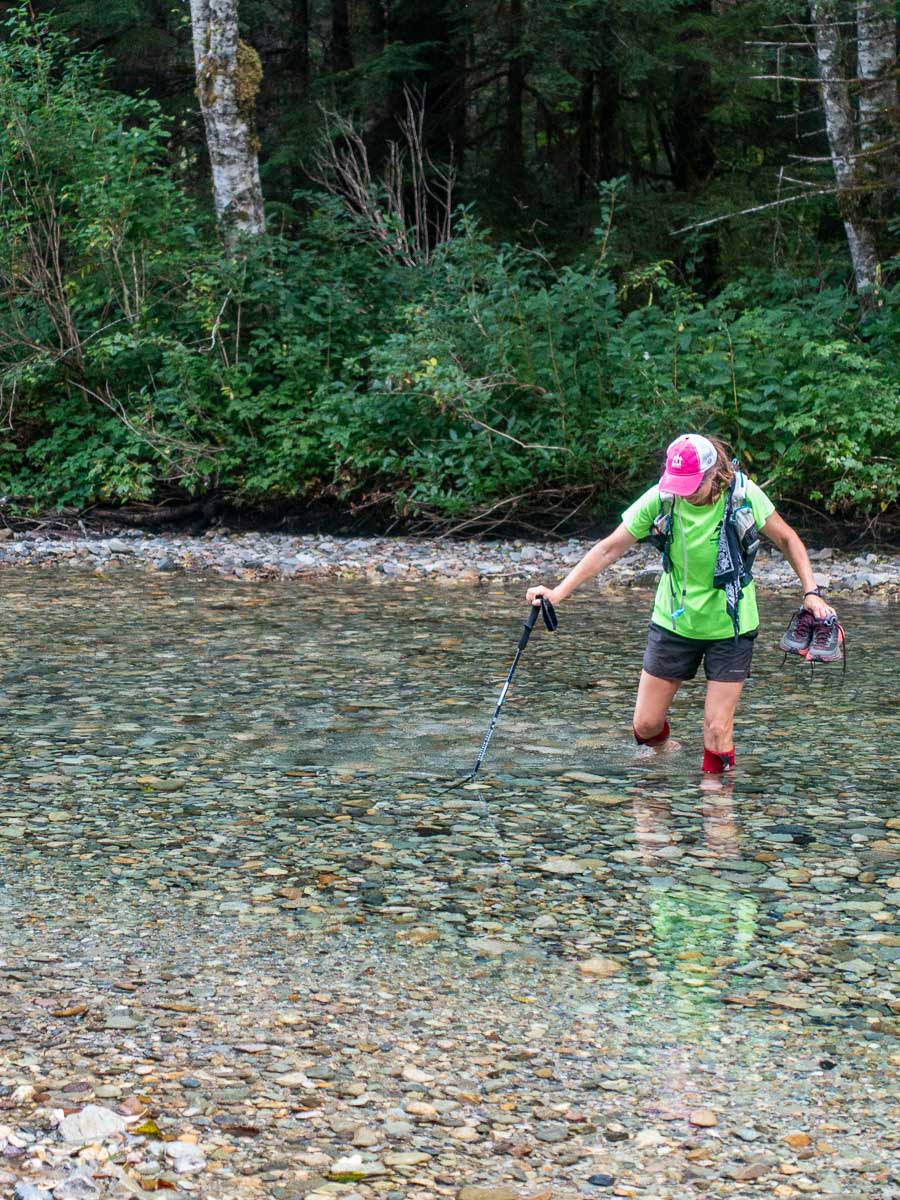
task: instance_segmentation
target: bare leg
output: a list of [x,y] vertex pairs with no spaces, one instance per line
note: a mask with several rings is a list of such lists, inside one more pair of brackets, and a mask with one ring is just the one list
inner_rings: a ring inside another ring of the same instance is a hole
[[660,733],[665,725],[670,704],[681,685],[681,680],[669,680],[654,676],[642,670],[635,707],[633,721],[635,733],[643,739],[649,739]]
[[705,705],[704,736],[704,746],[712,751],[723,752],[732,750],[734,745],[733,734],[733,724],[735,714],[744,684],[715,681],[708,681]]

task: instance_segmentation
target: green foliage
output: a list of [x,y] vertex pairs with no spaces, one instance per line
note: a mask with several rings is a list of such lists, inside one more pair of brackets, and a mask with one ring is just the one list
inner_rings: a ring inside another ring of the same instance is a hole
[[807,286],[792,294],[776,279],[767,296],[759,284],[735,284],[709,303],[670,283],[664,263],[617,288],[600,263],[554,270],[537,254],[509,246],[495,250],[471,223],[433,267],[427,289],[402,313],[402,324],[371,354],[369,380],[354,396],[336,390],[325,407],[340,449],[366,478],[376,472],[403,483],[401,501],[457,514],[525,490],[593,484],[607,500],[625,497],[655,472],[662,446],[685,427],[701,428],[729,439],[758,479],[770,481],[776,495],[821,501],[831,510],[878,512],[895,500],[900,374],[889,348],[900,327],[900,311],[892,304],[854,334],[852,305],[840,289],[817,293]]
[[168,334],[163,333],[180,280],[209,252],[198,234],[199,216],[162,168],[167,132],[155,105],[106,90],[98,57],[73,54],[69,41],[21,9],[9,20],[7,40],[0,42],[0,182],[0,393],[8,406],[15,438],[0,451],[0,470],[14,491],[17,479],[35,479],[34,494],[75,503],[97,496],[148,496],[160,474],[153,462],[153,416],[130,423],[125,398],[144,389]]
[[694,293],[671,261],[637,259],[619,225],[637,200],[620,177],[599,188],[592,245],[563,266],[538,250],[494,242],[468,207],[458,213],[454,237],[427,262],[409,268],[387,262],[361,224],[335,200],[304,192],[293,240],[270,236],[224,258],[205,212],[166,167],[167,126],[156,103],[107,88],[101,63],[20,9],[0,46],[0,401],[10,429],[0,441],[0,492],[37,507],[217,493],[245,503],[282,497],[391,498],[398,515],[427,511],[458,517],[551,490],[592,490],[596,503],[612,506],[654,477],[664,443],[683,428],[698,428],[730,439],[753,474],[775,494],[858,516],[879,514],[895,501],[900,379],[900,296],[887,288],[865,323],[842,287],[770,270],[734,280],[711,298]]

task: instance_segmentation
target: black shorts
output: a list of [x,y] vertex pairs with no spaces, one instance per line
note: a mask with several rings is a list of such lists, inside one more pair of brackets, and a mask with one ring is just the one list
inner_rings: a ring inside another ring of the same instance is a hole
[[721,682],[743,682],[749,677],[754,643],[758,631],[741,635],[736,642],[733,637],[715,640],[694,639],[682,636],[651,623],[642,668],[649,674],[662,679],[683,681],[694,678],[702,660],[707,680]]

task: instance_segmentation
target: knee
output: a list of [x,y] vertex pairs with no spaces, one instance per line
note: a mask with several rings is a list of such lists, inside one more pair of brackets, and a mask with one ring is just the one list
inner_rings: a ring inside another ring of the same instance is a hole
[[658,723],[656,725],[635,714],[633,721],[633,729],[636,737],[645,740],[653,736],[660,731],[660,727]]
[[634,717],[633,730],[635,739],[639,744],[658,745],[665,741],[669,735],[669,723],[665,719],[661,727],[659,724],[653,725],[645,720]]

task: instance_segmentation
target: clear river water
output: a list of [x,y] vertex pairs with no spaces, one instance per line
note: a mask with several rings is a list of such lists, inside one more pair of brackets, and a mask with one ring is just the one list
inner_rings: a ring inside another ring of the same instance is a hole
[[[739,770],[723,781],[701,777],[703,684],[684,687],[671,715],[676,751],[636,750],[629,722],[650,606],[649,596],[580,595],[560,608],[556,634],[537,626],[521,662],[477,784],[444,790],[470,769],[519,639],[525,590],[306,582],[237,583],[210,577],[17,569],[0,574],[0,1122],[19,1119],[28,1146],[53,1137],[47,1114],[66,1097],[116,1105],[136,1096],[169,1140],[189,1129],[208,1154],[203,1176],[175,1175],[142,1136],[131,1138],[142,1177],[206,1196],[455,1195],[464,1185],[513,1189],[512,1195],[752,1196],[900,1197],[897,1076],[900,1050],[900,809],[896,751],[900,634],[894,609],[863,604],[841,611],[850,649],[848,671],[783,660],[775,644],[791,613],[788,597],[763,597],[763,628],[735,728]],[[49,1171],[7,1153],[9,1180]],[[375,1132],[366,1144],[340,1114]],[[34,1095],[3,1102],[30,1079]]]

